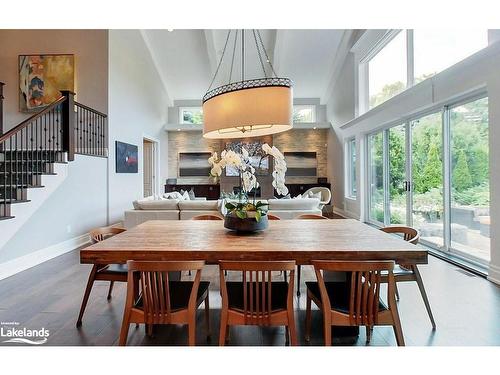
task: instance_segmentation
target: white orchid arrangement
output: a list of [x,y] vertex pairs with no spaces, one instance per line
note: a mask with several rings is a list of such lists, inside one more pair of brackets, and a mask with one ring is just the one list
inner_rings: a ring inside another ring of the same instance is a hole
[[[216,152],[207,160],[211,166],[210,176],[217,178],[221,176],[224,168],[229,167],[233,167],[239,170],[242,191],[247,195],[254,189],[258,188],[259,184],[255,175],[255,169],[250,163],[250,155],[244,146],[240,155],[232,150],[226,150],[222,151],[219,159]],[[288,189],[285,185],[285,175],[287,168],[284,156],[275,146],[271,147],[266,143],[261,146],[264,153],[261,160],[268,155],[272,156],[274,160],[273,180],[272,185],[280,195],[288,195]],[[230,212],[234,212],[238,217],[243,218],[248,217],[248,212],[255,211],[255,218],[258,222],[264,213],[263,208],[268,205],[260,201],[256,203],[254,198],[254,203],[239,203],[235,205],[227,202],[226,207]]]

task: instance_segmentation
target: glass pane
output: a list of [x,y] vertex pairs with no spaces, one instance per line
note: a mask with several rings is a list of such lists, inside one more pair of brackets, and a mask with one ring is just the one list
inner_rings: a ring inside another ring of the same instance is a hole
[[413,204],[412,211],[413,226],[420,229],[422,238],[435,244],[442,248],[444,242],[443,209],[443,174],[442,151],[442,120],[440,112],[423,117],[418,120],[412,122],[412,186]]
[[406,224],[406,193],[405,188],[406,174],[405,163],[406,159],[405,142],[405,125],[401,125],[389,129],[389,174],[390,218],[390,224]]
[[393,39],[377,54],[368,62],[369,90],[369,108],[372,108],[384,102],[402,91],[406,88],[407,76],[406,41],[406,32],[401,32]]
[[383,132],[369,136],[369,163],[370,195],[369,199],[370,205],[370,220],[377,221],[383,224],[384,222],[384,198],[383,175]]
[[357,190],[356,173],[356,143],[355,139],[352,139],[349,143],[350,159],[349,159],[351,164],[350,169],[350,196],[352,197],[356,197]]
[[488,45],[487,30],[467,29],[418,29],[414,31],[414,55],[415,83],[420,82],[453,65]]
[[311,106],[301,105],[303,106],[298,105],[300,106],[294,106],[293,109],[293,122],[298,123],[310,123],[315,122],[315,119],[314,106],[310,105]]
[[203,113],[201,108],[199,108],[195,107],[195,108],[182,109],[181,112],[181,123],[186,124],[202,124],[203,122]]
[[450,109],[451,159],[451,244],[452,248],[486,261],[490,261],[490,222],[489,163],[488,126],[488,97]]

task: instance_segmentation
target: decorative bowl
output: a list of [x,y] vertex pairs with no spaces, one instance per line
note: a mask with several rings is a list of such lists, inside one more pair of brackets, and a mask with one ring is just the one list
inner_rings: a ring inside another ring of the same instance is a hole
[[255,217],[248,217],[242,219],[238,217],[233,213],[230,213],[225,216],[224,223],[224,227],[231,230],[242,233],[250,233],[265,230],[268,226],[268,220],[267,215],[262,216],[260,220],[256,221]]

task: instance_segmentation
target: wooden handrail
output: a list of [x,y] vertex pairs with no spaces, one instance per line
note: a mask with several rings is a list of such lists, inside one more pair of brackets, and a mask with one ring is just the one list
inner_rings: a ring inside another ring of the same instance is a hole
[[107,118],[107,115],[99,111],[85,105],[75,101],[75,105],[87,110],[94,113],[99,115],[105,118]]
[[62,103],[66,100],[66,97],[62,96],[61,97],[46,107],[41,111],[35,114],[22,122],[4,134],[0,136],[0,143],[8,139],[26,127],[51,110],[58,105]]

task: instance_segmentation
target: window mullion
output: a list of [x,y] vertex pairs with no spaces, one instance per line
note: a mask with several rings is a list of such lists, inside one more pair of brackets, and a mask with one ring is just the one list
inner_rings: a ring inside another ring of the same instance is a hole
[[415,84],[414,65],[414,32],[412,29],[408,29],[407,32],[407,83],[407,87],[411,87]]
[[383,180],[384,202],[384,225],[390,225],[390,199],[389,176],[389,129],[383,130]]
[[451,247],[451,145],[450,122],[450,111],[448,106],[444,107],[442,112],[443,140],[443,155],[442,153],[443,161],[443,214],[444,236],[444,250],[449,251]]

